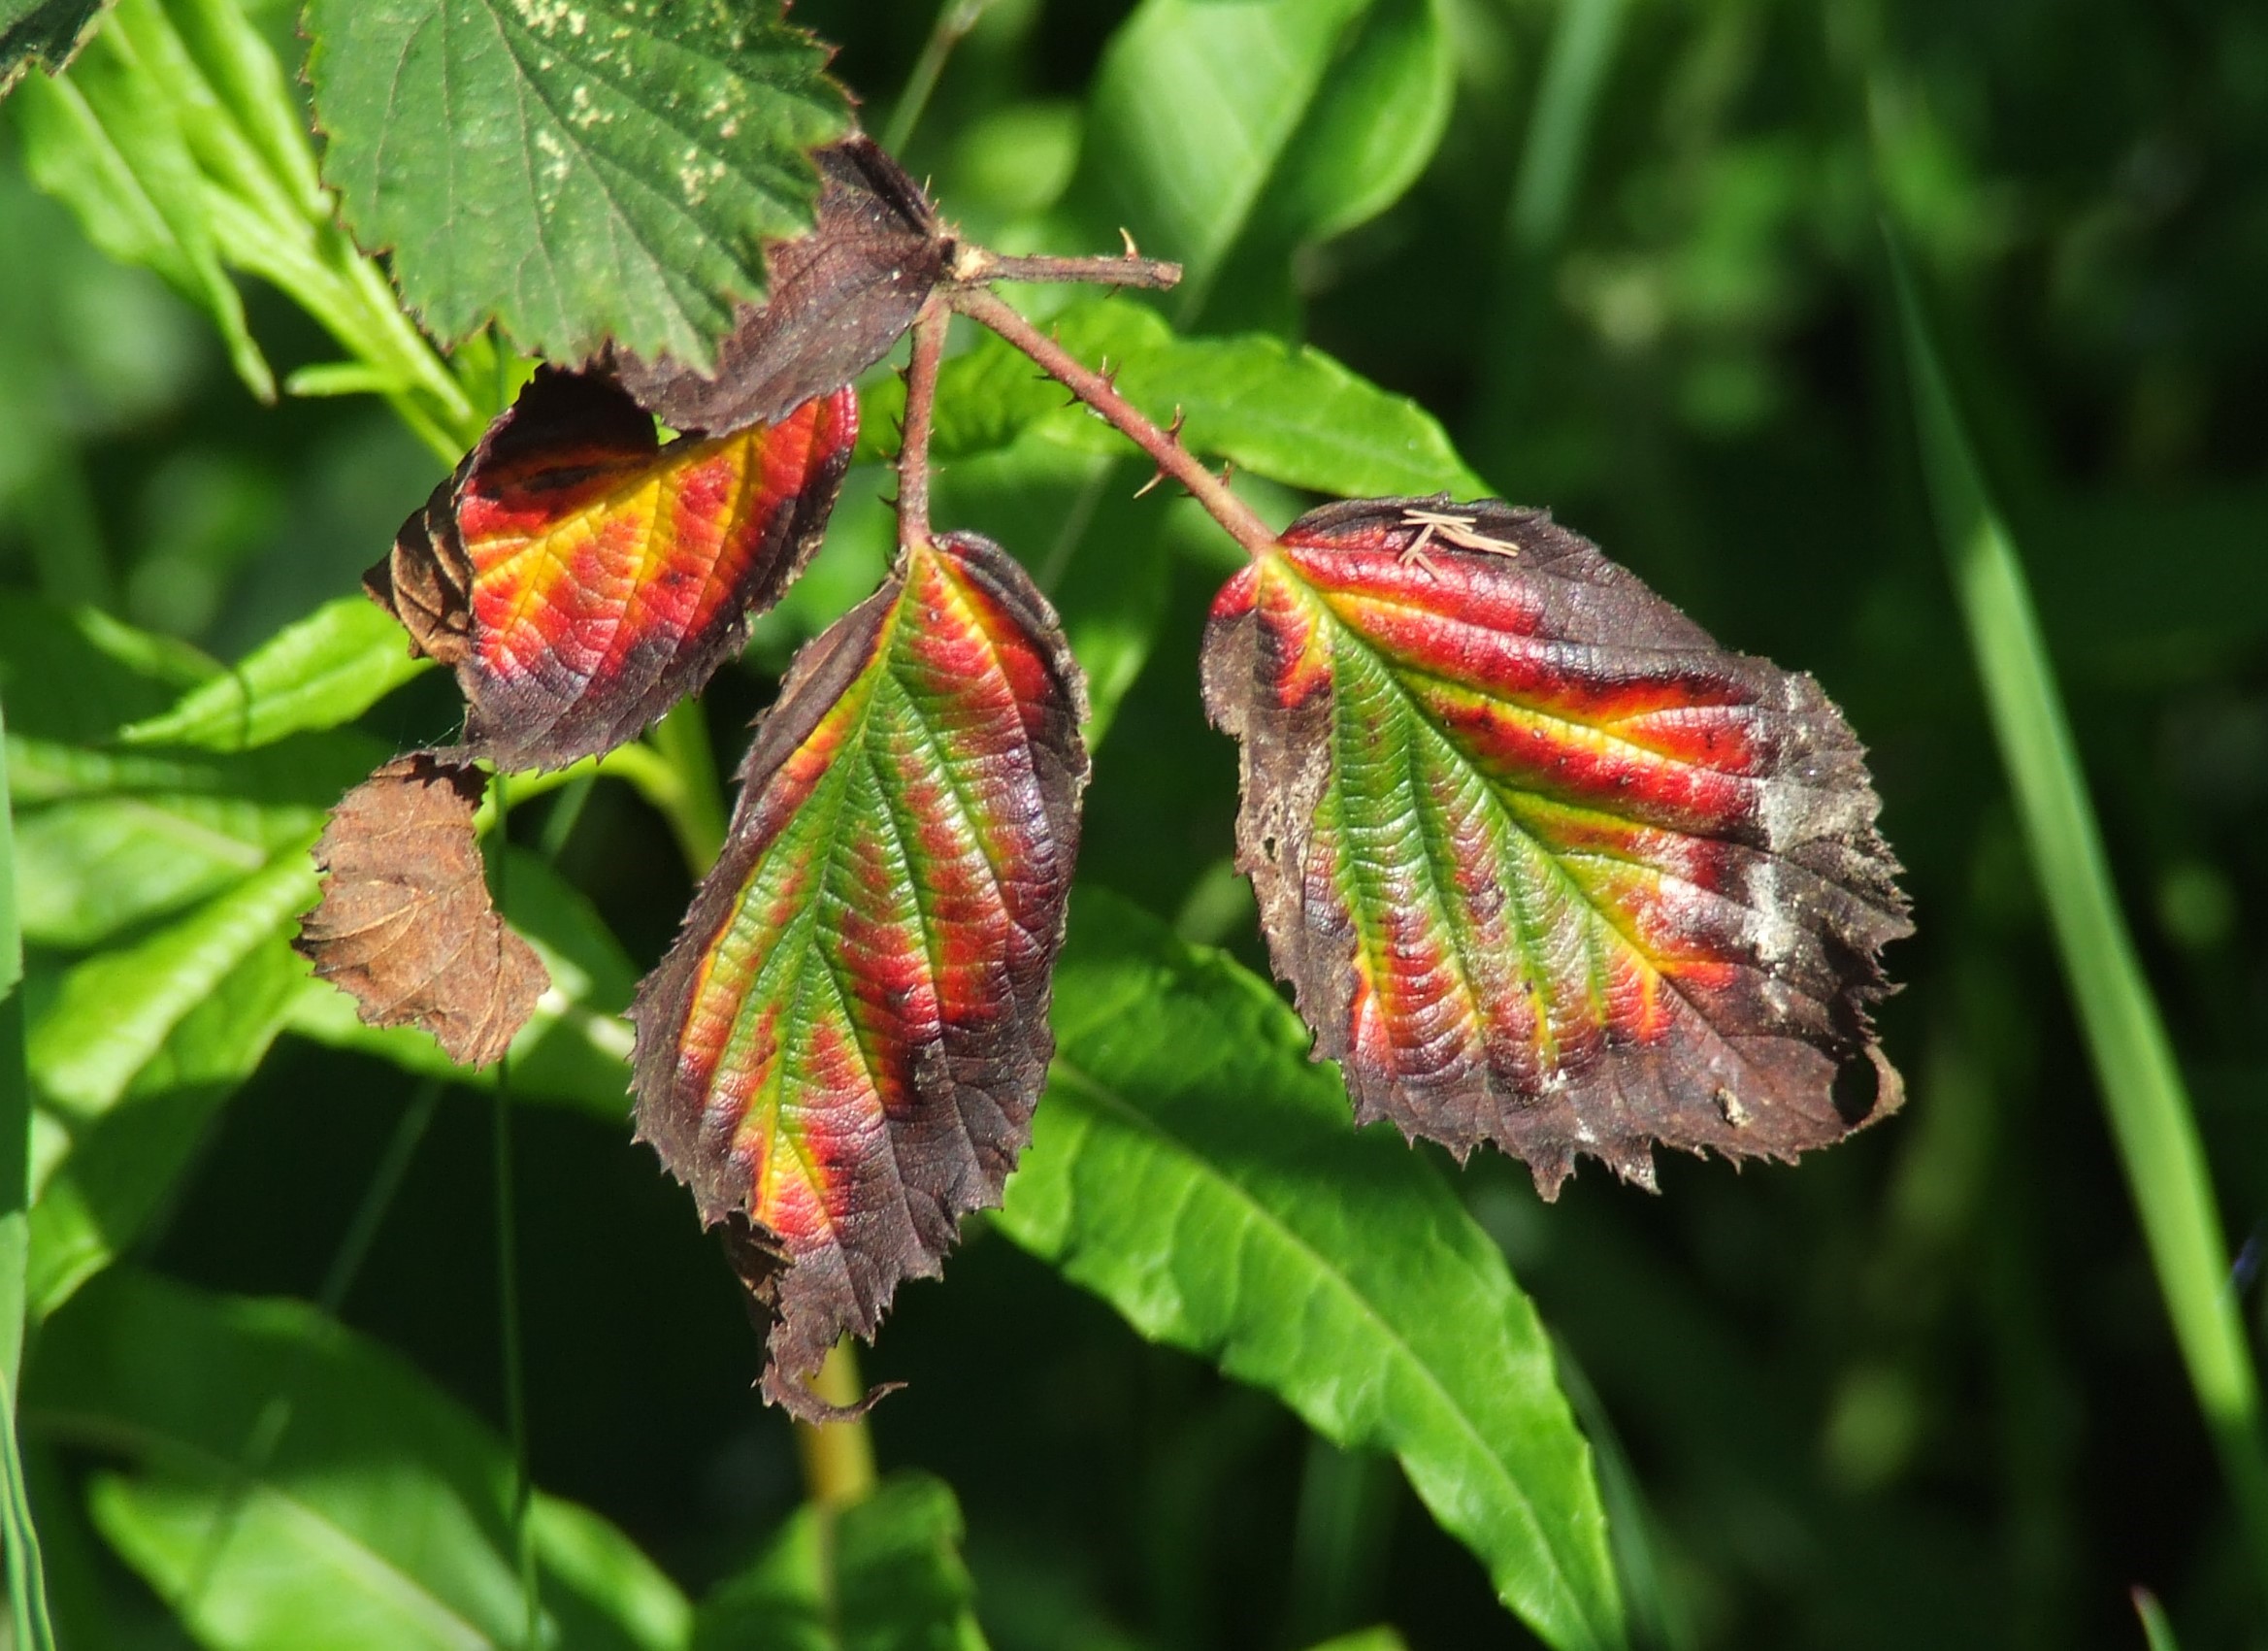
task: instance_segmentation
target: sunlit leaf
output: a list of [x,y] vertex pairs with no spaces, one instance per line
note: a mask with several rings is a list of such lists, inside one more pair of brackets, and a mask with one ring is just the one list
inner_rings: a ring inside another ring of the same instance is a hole
[[389,559],[369,574],[371,594],[401,619],[421,651],[455,669],[469,704],[467,749],[505,768],[559,767],[631,740],[707,678],[745,639],[750,612],[769,606],[817,546],[856,437],[858,402],[847,388],[804,404],[780,421],[714,439],[684,438],[659,447],[652,421],[624,392],[596,377],[543,369],[401,534]]
[[1238,864],[1253,876],[1276,970],[1294,984],[1321,1056],[1341,1061],[1361,1120],[1382,1117],[1462,1152],[1490,1140],[1525,1159],[1548,1195],[1587,1152],[1634,1181],[1652,1182],[1651,1145],[1789,1159],[1896,1107],[1903,1089],[1873,1042],[1866,1007],[1886,991],[1878,951],[1910,929],[1857,743],[1816,681],[1730,652],[1544,512],[1441,498],[1345,503],[1309,513],[1220,594],[1204,645],[1205,691],[1213,717],[1244,744]]
[[964,1211],[992,1205],[1026,1138],[1046,1062],[1048,977],[1062,931],[1088,763],[1077,734],[1084,692],[1054,615],[1020,566],[990,542],[955,534],[910,550],[893,581],[805,648],[752,741],[728,846],[700,890],[677,944],[638,995],[639,1130],[693,1192],[705,1224],[730,1223],[741,1274],[773,1319],[763,1384],[767,1396],[804,1413],[822,1408],[804,1383],[844,1331],[871,1336],[901,1278],[937,1272]]
[[232,1090],[251,1073],[279,1032],[305,972],[287,944],[295,915],[313,897],[313,873],[302,841],[283,847],[266,868],[135,944],[100,953],[69,970],[30,1034],[31,1070],[40,1109],[35,1121],[30,1299],[34,1312],[49,1312],[135,1238],[187,1162],[210,1120]]
[[501,1059],[550,983],[540,958],[494,909],[476,835],[474,812],[486,781],[477,769],[445,765],[427,752],[389,762],[339,803],[313,851],[324,875],[321,903],[303,919],[296,946],[319,976],[354,996],[363,1017],[375,1026],[414,1025],[428,1032],[455,1062],[477,1069]]
[[554,360],[585,359],[608,340],[706,367],[739,302],[764,296],[761,246],[809,230],[819,186],[807,150],[841,137],[851,124],[845,94],[823,75],[827,49],[784,22],[776,0],[730,8],[687,0],[313,0],[307,12],[317,114],[328,140],[324,169],[360,242],[391,252],[403,294],[435,334],[451,343],[497,319],[524,350]]
[[[97,1523],[122,1555],[215,1651],[275,1651],[317,1645],[336,1651],[458,1651],[527,1644],[510,1515],[513,1473],[505,1444],[402,1360],[296,1303],[216,1298],[125,1271],[107,1278],[49,1323],[27,1388],[27,1422],[45,1434],[128,1460],[136,1475],[98,1477],[92,1497]],[[680,1595],[625,1536],[583,1509],[540,1496],[530,1513],[542,1592],[538,1643],[618,1651],[679,1651],[691,1612]],[[275,1439],[264,1462],[252,1441]]]
[[341,597],[277,633],[226,673],[202,683],[165,712],[134,722],[118,734],[128,745],[186,745],[217,750],[240,750],[265,745],[299,731],[328,728],[351,720],[396,687],[429,667],[406,648],[400,629],[364,600]]
[[691,1651],[983,1651],[986,1643],[972,1609],[973,1586],[960,1556],[962,1517],[949,1487],[924,1474],[900,1472],[883,1481],[869,1498],[838,1511],[810,1505],[796,1513],[752,1567],[726,1581],[702,1603],[697,1614]]
[[[1317,349],[1256,333],[1227,338],[1180,338],[1153,311],[1124,299],[1089,299],[1072,304],[1050,323],[1067,349],[1091,364],[1109,363],[1119,391],[1162,424],[1182,413],[1184,442],[1195,451],[1233,461],[1238,471],[1320,492],[1380,494],[1475,490],[1481,485],[1432,415],[1410,400],[1378,388]],[[1063,391],[1035,374],[1029,361],[1005,342],[987,334],[942,369],[934,451],[945,463],[1003,450],[1029,435],[1039,435],[1075,450],[1132,455],[1134,447],[1082,409],[1067,408]],[[869,441],[876,457],[903,390],[893,380],[870,391]]]
[[1143,1335],[1216,1359],[1227,1373],[1276,1394],[1321,1435],[1345,1447],[1391,1451],[1434,1517],[1482,1560],[1500,1598],[1554,1647],[1622,1645],[1622,1616],[1591,1457],[1556,1382],[1551,1343],[1494,1244],[1429,1163],[1384,1132],[1357,1133],[1331,1073],[1304,1060],[1306,1034],[1266,984],[1217,952],[1193,950],[1129,904],[1082,885],[1059,973],[1055,1017],[1059,1045],[1032,1142],[997,1220],[1000,1231],[1106,1300]]

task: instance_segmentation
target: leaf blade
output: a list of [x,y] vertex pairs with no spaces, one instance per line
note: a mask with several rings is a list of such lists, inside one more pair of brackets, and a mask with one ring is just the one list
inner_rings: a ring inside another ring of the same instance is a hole
[[1430,1168],[1388,1139],[1350,1131],[1336,1083],[1303,1060],[1304,1035],[1267,987],[1223,957],[1192,950],[1124,902],[1082,888],[1058,980],[1058,1058],[1031,1147],[997,1222],[1006,1236],[1106,1300],[1145,1335],[1218,1359],[1228,1372],[1270,1390],[1335,1443],[1392,1451],[1435,1517],[1483,1559],[1503,1601],[1558,1647],[1621,1645],[1622,1616],[1588,1451],[1557,1388],[1549,1341],[1495,1249]]
[[892,582],[805,649],[751,744],[727,849],[705,879],[674,948],[640,990],[635,1008],[639,1133],[691,1190],[705,1225],[725,1224],[743,1281],[772,1319],[763,1385],[767,1397],[809,1417],[828,1413],[805,1383],[842,1333],[871,1335],[900,1280],[937,1271],[966,1211],[992,1204],[1027,1135],[1045,1062],[1045,1005],[1076,845],[1087,761],[1078,734],[1084,692],[1054,615],[1019,565],[989,541],[954,534],[907,550]]
[[611,339],[641,354],[667,353],[705,369],[739,302],[764,296],[760,246],[811,228],[819,182],[806,153],[849,129],[845,95],[824,76],[825,48],[782,21],[743,22],[721,9],[671,0],[655,9],[613,0],[568,5],[517,0],[313,0],[310,73],[329,145],[323,168],[361,242],[394,251],[403,294],[435,333],[453,344],[494,318],[529,352],[557,360],[586,359]]
[[1237,865],[1252,875],[1272,957],[1328,1057],[1342,1061],[1361,1121],[1382,1116],[1461,1153],[1489,1140],[1525,1159],[1549,1198],[1584,1153],[1651,1187],[1653,1144],[1788,1160],[1897,1107],[1903,1088],[1873,1040],[1867,1007],[1887,991],[1878,951],[1911,930],[1857,741],[1813,679],[1719,648],[1706,633],[1544,512],[1438,497],[1327,505],[1288,528],[1272,552],[1229,581],[1208,624],[1203,659],[1207,708],[1243,751]]

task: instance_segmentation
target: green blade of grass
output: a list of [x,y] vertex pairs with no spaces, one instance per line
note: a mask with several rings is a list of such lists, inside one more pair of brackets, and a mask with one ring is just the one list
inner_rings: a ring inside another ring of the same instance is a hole
[[29,1247],[29,1152],[31,1114],[21,994],[22,965],[14,855],[13,811],[9,804],[4,743],[0,744],[0,1530],[4,1530],[8,1585],[16,1643],[28,1651],[52,1651],[53,1640],[36,1528],[32,1517],[16,1429],[16,1407],[23,1346],[26,1275]]
[[1995,735],[2125,1175],[2183,1358],[2244,1523],[2256,1573],[2268,1588],[2268,1472],[2254,1369],[2227,1279],[2230,1256],[2187,1095],[2160,1011],[2148,986],[2112,882],[2099,831],[2023,569],[2011,537],[1993,508],[1943,370],[1893,226],[1884,221],[1925,478]]
[[2132,1592],[2132,1600],[2145,1632],[2148,1651],[2181,1651],[2171,1624],[2159,1602],[2150,1591],[2137,1587]]

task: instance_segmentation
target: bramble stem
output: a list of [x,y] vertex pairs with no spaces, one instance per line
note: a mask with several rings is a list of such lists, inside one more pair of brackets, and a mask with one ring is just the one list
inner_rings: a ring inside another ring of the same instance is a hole
[[1177,418],[1173,430],[1162,429],[1117,391],[1109,378],[1083,365],[993,292],[981,287],[954,287],[948,296],[952,307],[994,331],[1032,359],[1150,456],[1163,474],[1180,482],[1232,537],[1256,558],[1268,554],[1278,541],[1276,535],[1221,477],[1215,476],[1180,444]]
[[898,469],[899,486],[899,542],[904,548],[930,543],[931,533],[929,460],[937,378],[951,318],[950,312],[933,297],[924,307],[913,327]]
[[1003,255],[978,247],[966,246],[957,253],[951,274],[956,282],[975,286],[1002,280],[1030,283],[1073,283],[1167,290],[1182,280],[1182,266],[1174,262],[1142,257],[1130,240],[1124,255],[1077,257],[1042,255]]
[[[815,1424],[798,1420],[794,1430],[805,1484],[810,1500],[824,1507],[842,1507],[863,1500],[873,1490],[877,1475],[871,1437],[864,1415],[849,1420]],[[831,1349],[811,1388],[826,1403],[849,1409],[867,1396],[852,1340],[846,1336]]]

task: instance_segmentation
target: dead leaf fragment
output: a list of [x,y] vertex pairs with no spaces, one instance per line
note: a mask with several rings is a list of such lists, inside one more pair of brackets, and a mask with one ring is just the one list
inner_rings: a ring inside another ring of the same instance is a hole
[[322,901],[304,919],[295,946],[319,975],[355,997],[362,1020],[378,1028],[413,1024],[432,1035],[454,1062],[480,1068],[501,1058],[551,981],[536,952],[497,914],[485,878],[473,819],[487,779],[476,769],[444,763],[433,752],[418,752],[387,763],[336,806],[313,853],[324,877]]

